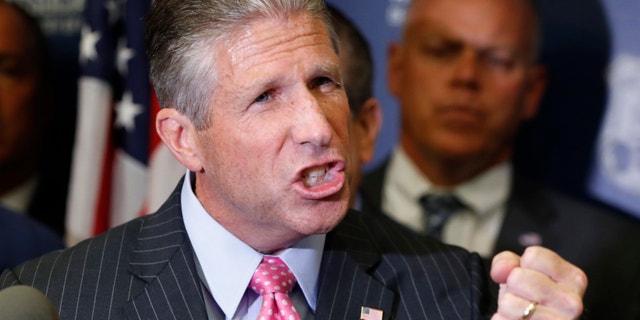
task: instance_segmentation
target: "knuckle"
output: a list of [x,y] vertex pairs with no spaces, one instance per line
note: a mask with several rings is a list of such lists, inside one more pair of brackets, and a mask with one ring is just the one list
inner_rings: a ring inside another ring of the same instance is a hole
[[521,257],[521,261],[523,266],[527,266],[531,265],[540,258],[540,257],[543,253],[542,252],[542,248],[538,246],[530,246],[525,249]]
[[582,314],[584,306],[583,305],[581,297],[578,295],[568,295],[564,301],[563,305],[564,305],[565,312],[566,310],[568,316],[572,318],[575,318]]
[[574,281],[578,286],[582,293],[585,291],[588,285],[588,278],[586,274],[582,269],[576,268],[572,277]]
[[517,267],[512,270],[507,279],[507,284],[511,286],[514,286],[526,280],[525,270],[521,267]]

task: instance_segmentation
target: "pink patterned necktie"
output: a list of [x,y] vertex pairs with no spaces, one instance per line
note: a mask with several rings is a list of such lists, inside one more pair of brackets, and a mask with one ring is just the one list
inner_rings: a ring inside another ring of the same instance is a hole
[[288,294],[294,286],[296,281],[294,275],[284,262],[279,257],[264,257],[253,276],[250,285],[251,289],[262,296],[263,301],[258,320],[269,320],[273,319],[292,320],[299,320],[300,318]]

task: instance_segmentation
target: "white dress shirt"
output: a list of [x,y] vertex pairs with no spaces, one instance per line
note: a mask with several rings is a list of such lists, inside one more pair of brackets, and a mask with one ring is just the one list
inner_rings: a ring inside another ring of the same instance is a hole
[[[263,254],[253,249],[229,232],[207,213],[193,192],[194,173],[187,172],[181,194],[181,202],[185,226],[209,289],[215,301],[228,319],[256,319],[259,313],[262,300],[259,295],[248,288],[252,275],[263,258]],[[315,312],[316,306],[318,286],[318,278],[325,238],[325,235],[313,235],[302,240],[277,255],[285,262],[292,271],[311,311]]]
[[17,213],[24,214],[26,213],[30,204],[31,199],[35,191],[37,185],[38,179],[35,175],[25,182],[13,189],[8,192],[0,197],[0,205],[1,205]]
[[425,233],[425,216],[419,202],[420,197],[427,193],[450,192],[454,193],[468,208],[455,213],[446,223],[443,230],[442,240],[446,243],[457,245],[463,247],[472,252],[477,252],[484,257],[490,257],[499,233],[506,210],[506,203],[511,186],[512,168],[510,162],[497,165],[471,180],[448,190],[438,189],[424,176],[408,157],[401,147],[397,147],[392,154],[387,171],[385,184],[382,191],[382,209],[394,220],[420,233]]

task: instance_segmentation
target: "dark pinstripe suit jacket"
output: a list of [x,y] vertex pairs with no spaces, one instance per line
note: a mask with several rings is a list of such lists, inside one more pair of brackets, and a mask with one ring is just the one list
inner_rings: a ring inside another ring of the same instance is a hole
[[[513,187],[508,198],[507,212],[493,253],[509,250],[521,254],[524,250],[523,237],[532,236],[540,240],[542,245],[556,252],[585,271],[589,278],[589,286],[584,298],[585,310],[582,319],[621,319],[640,320],[640,222],[621,213],[566,197],[516,175],[513,182]],[[381,197],[388,162],[363,177],[361,188],[361,196],[363,211],[381,216]]]
[[[52,253],[3,272],[0,278],[1,288],[20,283],[33,286],[45,293],[59,311],[62,319],[206,319],[206,312],[201,288],[194,261],[194,254],[182,220],[179,186],[157,213],[134,220],[66,250]],[[344,221],[327,236],[319,278],[320,286],[315,319],[359,319],[361,306],[366,306],[384,310],[385,319],[483,319],[487,296],[484,272],[480,258],[465,251],[423,238],[418,238],[390,221],[350,211]]]

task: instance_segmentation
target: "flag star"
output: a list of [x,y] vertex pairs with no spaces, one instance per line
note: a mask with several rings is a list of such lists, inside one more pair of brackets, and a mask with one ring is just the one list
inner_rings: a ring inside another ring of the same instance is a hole
[[117,67],[120,74],[125,75],[128,73],[128,63],[131,58],[135,55],[135,51],[131,49],[126,46],[126,39],[121,37],[118,43],[117,58]]
[[125,128],[127,131],[131,131],[135,130],[135,117],[142,113],[142,109],[141,105],[133,103],[133,98],[131,92],[124,92],[122,99],[116,106],[116,121],[115,125],[121,127]]
[[97,51],[96,46],[101,37],[100,32],[98,31],[91,32],[89,25],[83,25],[81,29],[80,55],[80,59],[83,63],[97,58]]

